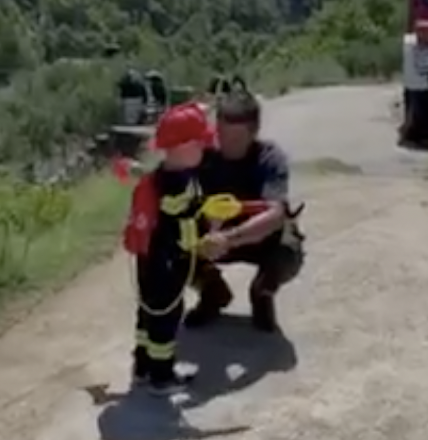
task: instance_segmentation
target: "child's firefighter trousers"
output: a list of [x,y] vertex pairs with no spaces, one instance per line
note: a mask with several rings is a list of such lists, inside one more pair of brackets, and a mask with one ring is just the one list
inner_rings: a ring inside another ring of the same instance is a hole
[[[165,249],[158,248],[149,258],[142,256],[137,256],[137,277],[140,303],[138,307],[136,337],[136,346],[134,354],[134,372],[139,378],[148,374],[151,382],[162,382],[171,380],[174,375],[174,369],[176,346],[176,335],[183,315],[183,299],[179,299],[188,275],[189,267],[189,255],[181,251],[169,252]],[[158,311],[170,308],[168,312],[160,315],[154,314],[147,310],[147,307]],[[171,310],[170,306],[175,302],[176,304]]]

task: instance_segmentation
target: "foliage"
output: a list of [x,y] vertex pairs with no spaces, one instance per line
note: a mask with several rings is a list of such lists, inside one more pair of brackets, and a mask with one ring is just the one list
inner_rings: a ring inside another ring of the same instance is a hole
[[55,226],[64,222],[71,210],[71,203],[70,198],[66,191],[47,185],[31,185],[16,181],[4,181],[0,185],[0,198],[2,202],[0,206],[0,291],[4,286],[18,285],[26,281],[25,267],[33,242],[52,230]]
[[127,190],[105,173],[97,174],[88,177],[76,186],[66,190],[60,187],[32,186],[3,179],[0,185],[0,197],[2,201],[0,205],[0,311],[10,297],[15,297],[16,293],[48,287],[54,287],[73,276],[88,265],[109,253],[117,245],[118,231],[123,223],[128,203]]

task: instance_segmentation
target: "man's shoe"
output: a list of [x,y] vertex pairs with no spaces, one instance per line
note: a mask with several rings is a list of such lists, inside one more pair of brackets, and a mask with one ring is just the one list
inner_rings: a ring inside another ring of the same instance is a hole
[[262,295],[256,298],[252,298],[251,302],[252,310],[252,322],[254,327],[259,330],[265,332],[271,333],[277,330],[278,327],[276,317],[276,313],[274,301],[273,296]]

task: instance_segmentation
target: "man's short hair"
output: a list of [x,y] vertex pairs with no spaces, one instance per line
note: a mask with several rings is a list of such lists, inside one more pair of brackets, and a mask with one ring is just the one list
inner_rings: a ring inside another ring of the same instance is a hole
[[233,91],[228,95],[222,98],[218,104],[216,114],[217,120],[232,123],[247,123],[258,127],[260,124],[261,114],[260,105],[254,95],[246,91]]

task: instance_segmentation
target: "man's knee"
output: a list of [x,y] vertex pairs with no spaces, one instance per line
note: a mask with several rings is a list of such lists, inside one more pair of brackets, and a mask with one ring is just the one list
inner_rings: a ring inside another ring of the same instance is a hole
[[258,292],[275,293],[281,286],[290,282],[299,275],[304,263],[305,256],[302,244],[301,243],[293,247],[281,245],[275,250],[269,253],[268,258],[260,265],[258,273],[251,286],[251,290],[254,295]]
[[287,283],[294,279],[300,272],[303,266],[305,256],[302,243],[294,247],[283,246],[279,252],[278,261],[281,285]]

